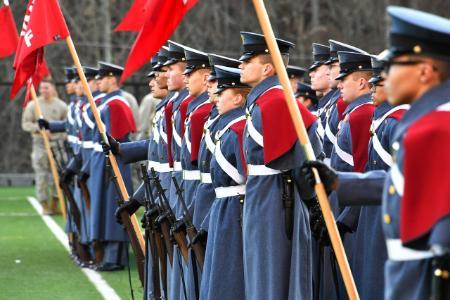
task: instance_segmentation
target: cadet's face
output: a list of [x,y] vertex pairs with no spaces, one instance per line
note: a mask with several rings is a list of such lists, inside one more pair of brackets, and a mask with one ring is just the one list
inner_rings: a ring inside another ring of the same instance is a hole
[[264,64],[261,63],[258,56],[256,56],[247,61],[243,61],[239,66],[241,70],[240,79],[241,82],[249,85],[253,87],[255,86],[262,80],[263,76]]
[[75,88],[75,92],[77,96],[83,96],[84,92],[82,83],[80,80],[76,82]]
[[384,81],[381,81],[371,87],[371,92],[372,92],[371,96],[373,104],[376,106],[378,106],[383,103],[387,100],[387,97],[386,92],[384,86]]
[[65,88],[66,88],[66,92],[69,96],[70,95],[75,93],[75,83],[71,82],[67,82],[69,83],[66,83]]
[[330,87],[330,70],[328,66],[326,65],[321,65],[310,72],[311,84],[312,89],[319,92],[323,93],[327,91]]
[[101,92],[107,93],[109,89],[110,86],[109,81],[109,77],[105,76],[103,77],[99,80],[100,82],[99,88]]
[[150,79],[149,86],[150,86],[151,92],[154,98],[160,99],[164,98],[167,94],[167,90],[165,89],[160,89],[157,83],[155,78],[154,77]]
[[220,115],[222,115],[230,111],[235,108],[239,107],[240,97],[243,97],[239,94],[234,93],[233,89],[229,88],[228,88],[218,95],[217,96],[217,101],[216,106]]
[[298,78],[291,78],[289,79],[290,83],[290,84],[294,93],[296,92],[297,88]]
[[[393,105],[408,104],[417,99],[423,88],[423,79],[422,77],[425,63],[422,64],[404,65],[393,64],[390,68],[385,81],[385,88],[389,102]],[[404,55],[394,59],[394,62],[416,61],[420,59]]]
[[88,81],[89,89],[90,87],[91,92],[97,91],[98,90],[98,86],[97,81],[98,80],[92,79]]
[[209,101],[214,104],[217,102],[217,95],[215,94],[217,87],[217,80],[213,80],[215,81],[208,81],[207,85],[207,89],[209,97]]
[[184,78],[183,72],[184,72],[186,64],[181,62],[179,62],[169,66],[168,71],[166,74],[167,78],[167,82],[168,90],[171,91],[177,91],[182,89],[185,87]]
[[352,74],[351,74],[341,79],[343,80],[340,80],[337,87],[339,88],[342,97],[345,102],[349,103],[356,99],[357,98],[358,82],[359,81],[354,80]]
[[334,62],[328,66],[329,68],[329,73],[328,71],[329,77],[329,84],[330,88],[337,88],[339,81],[335,80],[335,79],[338,75],[340,72],[340,67],[338,62]]
[[311,100],[304,97],[305,96],[300,96],[299,98],[298,96],[298,100],[307,108],[309,108],[312,104]]
[[206,71],[205,73],[205,69],[199,69],[201,70],[196,70],[193,72],[185,76],[185,83],[190,95],[195,97],[200,95],[207,87],[207,81],[205,77],[209,76],[208,75]]
[[159,71],[155,72],[155,76],[156,82],[158,85],[160,89],[167,89],[167,75],[168,67],[164,66],[165,67],[161,67]]

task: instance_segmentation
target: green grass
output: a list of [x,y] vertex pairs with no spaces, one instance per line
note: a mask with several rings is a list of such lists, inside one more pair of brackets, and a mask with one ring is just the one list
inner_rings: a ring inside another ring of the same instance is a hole
[[[1,299],[103,299],[94,286],[72,261],[67,252],[27,201],[25,196],[34,196],[34,189],[30,187],[19,188],[0,188],[0,287]],[[127,270],[115,272],[102,272],[102,276],[122,299],[131,299],[130,295]],[[139,281],[133,254],[130,248],[130,265],[135,298],[142,299],[142,289]],[[60,216],[53,219],[64,229],[64,219]],[[19,216],[11,215],[17,213],[23,214]]]

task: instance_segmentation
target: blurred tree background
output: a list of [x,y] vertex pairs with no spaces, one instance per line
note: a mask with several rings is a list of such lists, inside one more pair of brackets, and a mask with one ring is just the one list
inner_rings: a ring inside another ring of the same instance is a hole
[[[327,43],[328,38],[352,44],[374,54],[381,52],[386,47],[386,17],[385,8],[389,5],[399,5],[419,9],[450,18],[450,0],[398,0],[394,1],[384,0],[375,1],[371,0],[265,0],[276,35],[294,42],[296,47],[291,56],[291,64],[307,67],[311,61],[311,42]],[[104,60],[123,65],[136,35],[135,33],[113,32],[114,28],[120,21],[133,1],[105,0],[60,0],[60,4],[83,65],[96,65],[97,61]],[[171,39],[186,45],[205,51],[235,57],[239,57],[241,39],[238,32],[242,30],[261,32],[250,0],[201,0],[188,14]],[[13,102],[9,101],[10,86],[14,73],[12,69],[13,56],[0,61],[0,98],[2,102],[0,110],[0,173],[16,173],[31,172],[30,157],[30,136],[21,130],[20,124],[24,91]],[[73,65],[64,41],[46,47],[46,57],[52,74],[58,85],[59,94],[62,99],[67,100],[63,87],[63,67]],[[148,91],[145,75],[149,68],[144,68],[129,79],[124,88],[135,95],[140,100]],[[22,23],[27,1],[19,1],[9,0],[19,31]]]

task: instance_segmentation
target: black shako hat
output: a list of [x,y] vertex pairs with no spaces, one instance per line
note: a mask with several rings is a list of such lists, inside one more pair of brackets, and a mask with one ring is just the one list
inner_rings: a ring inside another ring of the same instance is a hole
[[158,51],[157,56],[157,64],[153,66],[153,71],[159,71],[165,64],[168,61],[169,57],[169,48],[166,46],[164,46]]
[[[384,68],[384,61],[381,60],[377,57],[379,56],[371,56],[371,65],[373,74],[371,78],[369,79],[369,83],[374,85],[383,80],[385,79],[381,76],[381,74]],[[384,51],[379,55],[382,55]]]
[[251,87],[245,84],[240,81],[240,69],[217,65],[215,66],[217,85],[217,89],[215,94],[219,94],[226,89],[231,88],[249,88]]
[[303,77],[307,70],[304,68],[296,66],[290,65],[289,64],[286,68],[287,73],[289,78],[291,79],[296,78],[303,78]]
[[297,90],[295,94],[296,99],[297,98],[301,96],[308,98],[314,101],[315,102],[317,102],[316,90],[315,92],[311,87],[311,85],[305,83],[299,82],[297,85]]
[[201,69],[210,68],[210,64],[208,56],[208,54],[204,52],[188,47],[185,47],[185,51],[186,63],[187,63],[186,68],[183,74],[186,75],[190,74],[199,69]]
[[83,66],[83,71],[87,80],[91,80],[95,79],[99,72],[99,69],[97,68],[87,66]]
[[[246,61],[257,55],[262,54],[269,54],[269,50],[265,40],[264,35],[256,33],[240,31],[243,47],[243,53],[239,60],[242,61]],[[289,50],[296,45],[288,41],[276,38],[276,41],[281,54],[289,55]]]
[[237,67],[242,63],[238,60],[227,57],[210,53],[212,54],[208,54],[209,62],[209,63],[211,67],[211,72],[209,77],[208,78],[209,81],[213,81],[216,80],[215,66],[218,65],[235,68],[239,68]]
[[448,61],[450,60],[450,19],[413,9],[395,6],[389,6],[386,11],[391,19],[389,33],[388,52],[384,60],[390,60],[396,56],[406,54],[417,54],[424,55]]
[[65,79],[65,83],[67,83],[71,82],[74,78],[76,74],[76,69],[75,69],[72,67],[64,67]]
[[312,71],[318,67],[326,63],[330,58],[330,47],[328,46],[316,43],[313,43],[312,46],[313,52],[312,50],[313,58],[313,64],[309,67],[309,71]]
[[329,39],[330,51],[330,59],[324,63],[329,64],[339,61],[337,52],[340,51],[345,51],[359,53],[368,54],[367,52],[361,49],[351,45],[341,42]]
[[151,66],[151,70],[150,71],[147,75],[146,77],[148,78],[153,77],[155,76],[155,72],[154,68],[158,63],[158,54],[156,54],[151,58],[150,62]]
[[371,61],[371,57],[369,54],[365,54],[345,51],[338,51],[338,55],[340,68],[340,73],[334,80],[341,80],[350,74],[354,72],[361,71],[372,71]]
[[99,67],[99,71],[97,76],[95,77],[100,78],[107,76],[121,76],[124,69],[120,66],[114,64],[101,61],[99,62],[98,63]]
[[170,40],[168,41],[169,49],[168,59],[164,64],[164,66],[168,66],[174,64],[178,62],[186,62],[185,51],[186,46],[183,45]]

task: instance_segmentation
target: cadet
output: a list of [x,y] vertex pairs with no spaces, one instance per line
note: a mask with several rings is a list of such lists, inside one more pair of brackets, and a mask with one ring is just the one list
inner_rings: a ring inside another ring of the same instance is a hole
[[[357,230],[355,233],[355,241],[353,273],[361,299],[382,299],[384,294],[384,265],[387,259],[387,251],[382,230],[381,206],[362,206],[361,208]],[[372,102],[376,107],[373,117],[371,127],[371,136],[369,146],[369,156],[368,161],[365,167],[365,171],[376,170],[384,170],[388,171],[392,164],[392,160],[389,150],[389,146],[392,142],[393,135],[398,122],[408,108],[408,105],[401,105],[394,107],[387,101],[386,91],[384,87],[385,81],[382,75],[383,63],[375,57],[371,57],[372,63],[373,75],[369,82],[372,92]]]
[[314,43],[312,44],[313,52],[313,64],[309,68],[309,75],[311,79],[311,88],[317,93],[320,98],[318,105],[317,111],[317,115],[319,116],[321,121],[319,125],[318,130],[319,135],[323,138],[325,134],[326,120],[327,113],[333,104],[333,100],[332,102],[331,99],[335,94],[335,90],[331,90],[331,83],[329,79],[329,67],[325,64],[330,58],[330,47],[320,44]]
[[[148,169],[155,168],[157,171],[159,166],[158,157],[156,152],[159,140],[159,132],[158,125],[162,115],[162,109],[166,102],[168,93],[166,83],[158,73],[163,64],[167,61],[168,49],[164,46],[152,59],[152,70],[147,76],[149,79],[149,84],[151,91],[151,96],[156,99],[162,99],[156,107],[156,111],[152,121],[152,131],[154,134],[146,140],[120,143],[111,137],[108,137],[110,144],[111,150],[114,154],[119,155],[125,163],[131,163],[139,161],[148,160]],[[154,274],[153,270],[152,257],[156,254],[151,252],[155,245],[151,245],[147,243],[146,266],[146,281],[144,285],[144,299],[153,299],[155,296],[155,282],[158,282],[159,287],[164,287],[160,294],[167,297],[166,282],[167,278],[163,276],[163,273],[158,274]],[[145,187],[141,184],[140,186],[127,202],[121,205],[116,211],[116,218],[118,223],[122,223],[121,214],[124,210],[130,215],[134,214],[140,206],[144,206],[146,201],[150,201],[150,199],[145,199]],[[158,85],[156,80],[157,76],[160,80]],[[150,191],[156,196],[156,191]],[[158,278],[154,278],[153,275],[158,275]],[[160,267],[165,268],[165,265]]]
[[242,201],[245,194],[246,168],[243,151],[242,143],[245,124],[245,98],[251,88],[240,82],[240,73],[239,69],[220,66],[214,66],[218,98],[216,105],[220,116],[217,127],[215,152],[210,164],[212,182],[215,190],[215,200],[210,212],[208,241],[205,257],[205,262],[201,288],[201,299],[245,299],[243,257],[243,247],[241,221]]
[[[283,92],[279,84],[274,67],[263,35],[249,32],[241,32],[244,50],[241,58],[241,82],[249,85],[253,88],[247,98],[246,108],[248,117],[243,144],[248,173],[243,213],[244,264],[246,299],[273,299],[312,298],[311,249],[309,218],[307,208],[300,198],[298,185],[294,184],[294,169],[302,164],[304,155],[299,145],[291,119],[287,109]],[[299,104],[304,122],[317,155],[320,155],[321,143],[316,133],[317,125],[316,118],[303,105]],[[287,41],[277,39],[277,43],[286,65],[289,57],[289,51],[294,45]],[[302,191],[303,201],[313,198],[309,190]]]
[[[32,151],[31,156],[32,166],[35,173],[35,187],[37,200],[41,203],[45,214],[53,214],[58,213],[58,201],[54,187],[54,183],[50,172],[48,158],[42,136],[39,131],[38,119],[35,112],[35,105],[34,101],[30,101],[25,108],[22,115],[22,129],[30,133],[32,137]],[[44,79],[39,86],[39,94],[38,101],[44,118],[56,121],[63,121],[67,118],[68,106],[61,100],[54,96],[55,92],[55,88],[53,82],[48,79]],[[62,134],[54,134],[50,136],[51,145],[63,138]],[[50,194],[48,188],[51,188]]]
[[210,163],[215,147],[214,138],[219,117],[216,105],[217,99],[217,94],[215,94],[217,86],[217,82],[215,69],[215,65],[227,66],[237,68],[241,62],[237,60],[214,54],[208,54],[211,70],[208,80],[208,91],[209,101],[212,105],[208,118],[203,127],[203,132],[199,147],[198,156],[197,160],[192,163],[196,163],[201,173],[200,174],[201,179],[194,196],[195,202],[193,223],[195,227],[200,229],[199,241],[206,245],[206,233],[208,229],[209,221],[209,210],[215,198],[214,188],[212,184],[210,170]]
[[[91,227],[90,238],[101,243],[104,250],[104,254],[102,262],[97,266],[97,270],[104,271],[112,271],[122,269],[127,262],[127,256],[128,246],[126,233],[122,227],[115,222],[114,214],[118,206],[117,202],[120,198],[119,192],[110,177],[112,170],[104,167],[108,163],[104,152],[103,141],[97,127],[93,134],[94,150],[92,154],[90,166],[90,174],[92,182],[91,191]],[[123,70],[121,67],[105,62],[99,62],[99,67],[100,91],[107,94],[103,97],[103,102],[99,107],[100,117],[105,125],[105,129],[112,137],[121,142],[127,141],[130,133],[136,131],[136,127],[131,108],[126,100],[125,100],[119,87],[119,78]],[[131,171],[129,167],[124,165],[120,157],[116,157],[128,193],[132,193],[131,175]]]
[[[448,299],[450,291],[449,277],[450,221],[450,206],[448,186],[442,183],[449,178],[450,163],[448,153],[450,146],[450,133],[447,127],[441,125],[450,122],[450,104],[449,59],[450,33],[442,29],[450,27],[450,20],[430,14],[407,8],[390,6],[387,10],[391,20],[389,36],[389,45],[386,64],[387,75],[385,86],[389,102],[393,105],[411,104],[410,108],[397,125],[390,148],[393,162],[389,173],[382,170],[371,171],[363,175],[352,173],[339,173],[339,181],[335,172],[319,162],[310,162],[306,164],[304,170],[311,184],[313,183],[309,166],[317,167],[327,189],[331,190],[337,186],[338,197],[352,202],[367,203],[376,203],[383,196],[383,230],[385,235],[389,258],[385,266],[385,299]],[[433,197],[430,203],[430,191]]]
[[325,162],[329,164],[332,150],[336,141],[336,137],[338,130],[338,123],[343,120],[343,114],[348,104],[349,103],[344,102],[340,94],[338,87],[339,81],[336,79],[340,72],[340,66],[337,51],[347,51],[359,53],[367,53],[359,48],[340,42],[333,40],[329,40],[330,50],[330,59],[324,63],[329,66],[329,79],[331,88],[334,92],[330,100],[330,105],[326,112],[326,120],[324,142]]
[[[200,172],[197,164],[200,142],[203,131],[203,126],[212,107],[212,103],[209,100],[207,89],[208,78],[210,73],[210,66],[208,56],[206,53],[190,48],[185,47],[185,51],[187,66],[184,73],[186,86],[190,96],[194,98],[187,106],[187,117],[185,123],[184,135],[181,148],[180,155],[181,164],[183,169],[183,181],[184,197],[191,216],[194,214],[195,201],[194,197],[197,187],[200,183]],[[199,291],[198,293],[201,274],[197,264],[195,256],[190,249],[189,256],[188,267],[185,274],[188,296],[190,299],[194,297],[198,299]],[[182,212],[181,206],[179,206],[178,215],[181,216]]]

